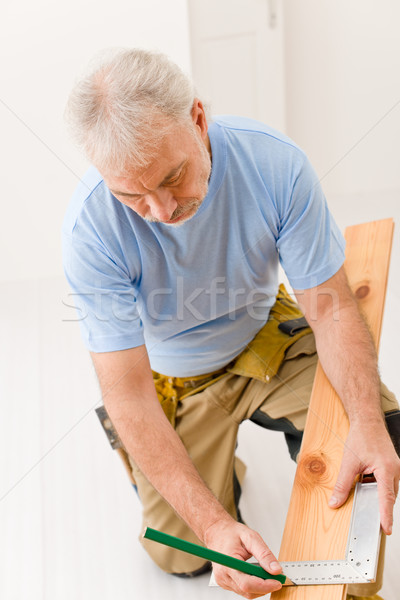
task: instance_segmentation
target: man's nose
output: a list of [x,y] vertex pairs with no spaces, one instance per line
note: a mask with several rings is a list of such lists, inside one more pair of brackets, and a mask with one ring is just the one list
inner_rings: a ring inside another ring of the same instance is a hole
[[148,205],[150,209],[151,215],[153,217],[160,221],[165,222],[169,220],[177,207],[177,203],[173,195],[169,189],[165,188],[160,188],[148,196]]

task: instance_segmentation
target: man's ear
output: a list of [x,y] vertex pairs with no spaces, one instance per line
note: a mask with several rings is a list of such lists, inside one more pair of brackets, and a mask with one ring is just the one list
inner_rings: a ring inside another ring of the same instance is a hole
[[208,127],[207,120],[204,107],[202,101],[195,97],[193,104],[191,114],[193,122],[199,129],[202,138],[205,139],[207,135]]

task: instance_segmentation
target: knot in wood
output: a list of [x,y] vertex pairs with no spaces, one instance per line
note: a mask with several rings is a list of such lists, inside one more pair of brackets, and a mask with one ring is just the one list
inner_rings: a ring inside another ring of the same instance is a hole
[[355,294],[356,298],[360,300],[364,299],[369,293],[370,292],[370,288],[369,285],[362,285],[356,289]]
[[320,458],[318,457],[311,457],[305,466],[309,470],[311,474],[316,475],[322,475],[325,473],[326,469],[326,465],[324,461]]
[[329,463],[323,454],[310,454],[303,457],[299,464],[297,474],[302,485],[306,487],[310,485],[326,485],[330,478],[329,469]]

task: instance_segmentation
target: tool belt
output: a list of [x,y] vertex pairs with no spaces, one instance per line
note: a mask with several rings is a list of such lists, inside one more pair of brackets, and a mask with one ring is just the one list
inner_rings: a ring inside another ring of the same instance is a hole
[[312,332],[298,306],[286,290],[283,284],[281,284],[274,304],[270,311],[268,321],[236,359],[223,368],[211,373],[190,377],[174,377],[158,373],[153,371],[153,378],[158,398],[169,421],[175,426],[176,411],[180,400],[203,390],[229,373],[258,379],[267,383],[276,375],[288,348],[303,336]]

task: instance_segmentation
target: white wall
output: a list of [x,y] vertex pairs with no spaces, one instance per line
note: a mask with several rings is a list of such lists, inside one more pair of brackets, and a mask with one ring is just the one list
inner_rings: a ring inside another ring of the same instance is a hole
[[399,198],[400,182],[398,139],[400,131],[400,40],[399,32],[400,4],[395,0],[353,0],[349,2],[345,0],[285,0],[285,35],[287,114],[287,133],[306,150],[323,182],[324,189],[329,197],[345,194],[374,194],[377,199],[380,191],[391,192]]
[[[190,69],[186,0],[138,0],[109,2],[86,0],[57,3],[46,0],[12,2],[6,0],[0,24],[1,83],[0,90],[1,227],[0,240],[0,281],[61,275],[60,226],[68,199],[86,164],[66,137],[62,116],[64,105],[75,76],[98,49],[110,46],[138,46],[158,48],[166,52],[186,70]],[[287,132],[306,150],[318,172],[331,205],[356,195],[372,209],[381,192],[396,202],[400,199],[400,174],[397,141],[400,128],[400,85],[400,39],[397,28],[400,18],[400,4],[395,0],[354,0],[350,3],[343,0],[278,0],[285,7],[285,68],[286,76]]]
[[44,0],[14,2],[4,0],[0,28],[1,85],[0,100],[1,222],[0,247],[0,282],[23,279],[61,275],[60,227],[67,202],[79,178],[84,172],[86,163],[66,136],[62,115],[68,94],[75,78],[95,52],[103,48],[113,46],[138,46],[165,51],[188,72],[190,67],[186,0],[145,0],[115,1],[72,0],[63,3]]
[[400,38],[398,30],[400,19],[400,5],[397,0],[353,0],[349,2],[345,0],[283,0],[284,8],[287,132],[307,153],[318,173],[331,210],[341,230],[351,224],[392,217],[396,224],[392,252],[384,321],[381,340],[380,359],[382,380],[398,395],[397,353],[393,351],[393,333],[398,327],[398,309],[400,293],[400,237],[398,228],[400,223],[400,155],[399,148],[400,120]]

